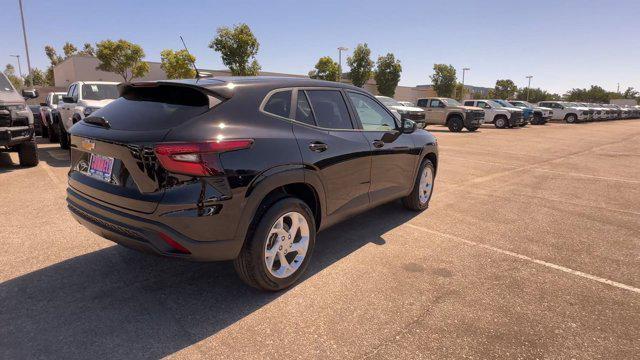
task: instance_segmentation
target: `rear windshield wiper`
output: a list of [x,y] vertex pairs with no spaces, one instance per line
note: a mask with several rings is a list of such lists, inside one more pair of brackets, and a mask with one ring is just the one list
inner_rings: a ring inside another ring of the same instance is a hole
[[83,119],[84,123],[100,126],[109,129],[110,125],[108,121],[102,117],[95,116],[91,116]]

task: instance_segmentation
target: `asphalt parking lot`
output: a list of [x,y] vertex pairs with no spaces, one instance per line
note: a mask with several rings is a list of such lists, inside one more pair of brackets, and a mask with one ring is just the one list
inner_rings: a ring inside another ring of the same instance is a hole
[[502,131],[487,125],[475,133],[451,133],[443,127],[430,127],[438,139],[442,156],[430,209],[418,215],[405,211],[399,203],[390,203],[321,233],[310,269],[302,282],[288,291],[270,295],[246,287],[236,276],[230,263],[190,263],[149,256],[116,246],[90,233],[73,220],[65,207],[67,152],[41,141],[41,164],[35,168],[18,168],[16,154],[0,154],[0,235],[3,250],[0,255],[0,358],[187,358],[603,358],[630,359],[640,355],[640,120],[628,120],[570,125],[557,123]]

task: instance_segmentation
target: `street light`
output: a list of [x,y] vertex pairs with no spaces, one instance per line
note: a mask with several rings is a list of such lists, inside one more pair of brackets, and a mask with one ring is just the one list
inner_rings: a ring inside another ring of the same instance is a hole
[[22,25],[23,35],[25,46],[25,50],[27,59],[28,71],[28,75],[31,75],[31,67],[29,53],[28,46],[27,37],[24,19],[22,0],[19,0],[19,5],[21,17]]
[[23,76],[21,68],[20,57],[20,55],[9,55],[12,57],[16,57],[17,59],[18,66],[19,70],[20,77],[22,78]]
[[462,101],[464,97],[464,93],[465,89],[464,85],[465,83],[465,75],[466,71],[472,70],[470,68],[466,67],[465,67],[461,70],[463,70],[462,83],[462,89],[460,99]]
[[341,59],[341,55],[342,51],[346,51],[349,49],[345,47],[340,46],[342,47],[338,47],[339,57],[339,82],[341,82],[342,78],[342,74]]
[[527,96],[526,100],[528,103],[529,99],[530,91],[531,79],[533,76],[530,75],[525,77],[528,79]]

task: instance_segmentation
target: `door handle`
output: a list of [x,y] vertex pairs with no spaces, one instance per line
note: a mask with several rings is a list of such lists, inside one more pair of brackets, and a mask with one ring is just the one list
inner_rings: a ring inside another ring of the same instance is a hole
[[311,151],[318,152],[322,152],[327,150],[328,148],[327,144],[321,142],[315,141],[317,142],[312,142],[309,144],[309,148]]
[[384,142],[380,140],[374,140],[373,142],[373,146],[377,148],[381,148],[384,147]]

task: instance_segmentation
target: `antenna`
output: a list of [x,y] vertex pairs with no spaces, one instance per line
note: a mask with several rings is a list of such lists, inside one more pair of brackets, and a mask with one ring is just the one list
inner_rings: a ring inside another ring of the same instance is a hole
[[[192,61],[192,64],[196,73],[196,79],[200,78],[200,74],[196,66],[195,61]],[[182,42],[185,49],[189,55],[191,55],[182,37],[183,36],[179,36]]]

